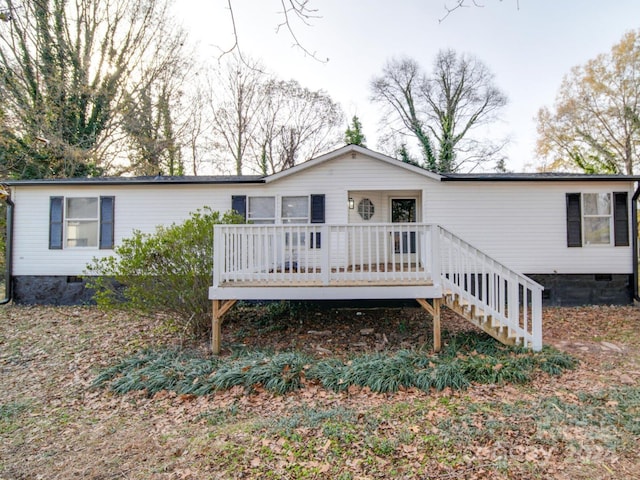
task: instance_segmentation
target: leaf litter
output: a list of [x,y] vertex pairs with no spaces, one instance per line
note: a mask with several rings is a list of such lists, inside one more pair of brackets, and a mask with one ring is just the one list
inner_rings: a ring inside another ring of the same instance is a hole
[[[578,358],[578,367],[559,376],[537,375],[530,384],[474,385],[463,391],[426,392],[406,387],[393,394],[374,393],[367,387],[352,386],[338,393],[309,382],[293,393],[278,395],[258,386],[249,393],[241,387],[199,396],[162,390],[150,396],[145,391],[120,395],[90,387],[98,373],[123,358],[153,347],[193,348],[206,355],[206,344],[179,338],[162,317],[141,317],[122,312],[104,313],[92,307],[34,307],[8,306],[1,308],[0,347],[0,479],[134,478],[139,479],[263,478],[486,478],[639,478],[640,462],[637,457],[640,417],[640,311],[633,307],[544,308],[545,342]],[[344,362],[356,354],[429,347],[429,316],[414,308],[291,312],[283,319],[261,318],[244,306],[224,324],[223,337],[229,356],[237,349],[302,350],[321,357],[334,356]],[[442,326],[456,332],[472,328],[446,312]],[[333,335],[309,334],[330,331]]]

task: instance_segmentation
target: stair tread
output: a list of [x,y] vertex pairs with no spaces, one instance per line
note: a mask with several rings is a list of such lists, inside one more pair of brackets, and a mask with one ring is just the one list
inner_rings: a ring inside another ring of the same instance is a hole
[[460,294],[455,293],[446,289],[443,293],[444,300],[446,305],[458,314],[478,327],[502,343],[512,345],[523,342],[523,336],[518,334],[517,331],[506,324],[499,322],[492,313],[487,313],[483,305],[479,305],[467,298],[461,298]]

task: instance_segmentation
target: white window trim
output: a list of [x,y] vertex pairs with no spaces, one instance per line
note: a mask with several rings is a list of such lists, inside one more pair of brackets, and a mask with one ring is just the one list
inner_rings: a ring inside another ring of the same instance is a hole
[[[260,224],[273,224],[277,223],[277,218],[278,202],[276,196],[262,195],[257,195],[253,196],[247,196],[247,221]],[[273,199],[274,207],[274,217],[252,217],[251,200],[257,198],[266,198]]]
[[[263,224],[294,225],[303,225],[311,223],[311,199],[312,195],[308,194],[296,195],[246,195],[246,221],[250,223]],[[305,198],[307,203],[306,208],[306,215],[303,217],[283,217],[283,203],[285,199],[290,197]],[[252,212],[251,205],[252,200],[257,198],[269,198],[274,200],[274,217],[251,217]]]
[[[64,196],[63,225],[63,249],[98,249],[100,245],[100,196]],[[96,228],[96,241],[95,245],[69,245],[69,222],[95,222]],[[91,218],[87,217],[68,217],[69,205],[69,201],[75,199],[96,199],[96,216]]]
[[[292,225],[296,225],[309,224],[311,221],[311,195],[284,195],[280,197],[280,214],[279,223],[283,224]],[[306,216],[302,217],[283,217],[284,201],[287,198],[305,198],[307,203],[306,208]]]
[[[583,192],[581,195],[581,207],[582,243],[583,247],[591,248],[614,247],[614,216],[613,212],[614,206],[614,196],[612,192],[601,192]],[[586,232],[586,226],[588,218],[608,218],[609,239],[607,243],[593,243],[587,241]],[[586,214],[586,199],[588,195],[609,195],[609,214]]]

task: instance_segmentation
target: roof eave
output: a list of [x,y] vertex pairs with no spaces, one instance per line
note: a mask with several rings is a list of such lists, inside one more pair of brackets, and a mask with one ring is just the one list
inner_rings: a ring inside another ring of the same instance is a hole
[[260,184],[265,183],[264,177],[258,178],[236,179],[233,180],[227,179],[214,180],[210,179],[164,179],[160,178],[156,179],[129,179],[125,180],[113,179],[101,179],[97,178],[91,179],[52,179],[30,180],[10,180],[0,181],[0,183],[13,187],[32,186],[80,186],[103,185],[115,186],[130,185],[223,185],[246,184]]
[[441,179],[442,182],[582,182],[587,181],[591,182],[598,181],[640,181],[640,176],[601,175],[567,176],[528,176],[516,177],[512,176],[500,177],[484,177],[472,176],[466,177],[458,176],[452,177],[444,175]]

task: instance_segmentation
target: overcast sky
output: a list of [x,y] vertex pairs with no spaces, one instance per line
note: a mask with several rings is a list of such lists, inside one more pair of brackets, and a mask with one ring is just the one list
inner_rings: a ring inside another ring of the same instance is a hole
[[[491,131],[511,139],[507,152],[507,168],[512,171],[531,171],[535,169],[535,116],[540,106],[552,106],[563,77],[571,68],[610,50],[625,32],[640,27],[640,0],[475,0],[485,6],[459,9],[440,22],[446,13],[445,6],[455,4],[451,0],[312,0],[311,6],[317,9],[319,18],[311,20],[312,26],[294,25],[301,44],[327,63],[318,62],[292,46],[293,42],[285,30],[276,33],[281,7],[280,0],[232,0],[242,52],[259,59],[282,79],[296,79],[306,88],[324,90],[343,107],[347,120],[356,113],[363,124],[369,148],[376,149],[380,116],[379,107],[371,104],[369,84],[373,76],[378,75],[388,58],[406,55],[418,61],[425,69],[429,69],[438,50],[448,48],[473,55],[485,63],[494,74],[496,84],[510,98],[501,120]],[[226,0],[177,0],[178,18],[189,30],[191,38],[198,41],[202,56],[213,58],[233,43]]]

